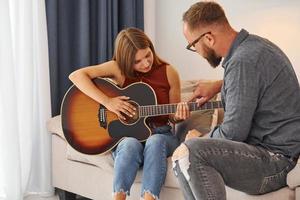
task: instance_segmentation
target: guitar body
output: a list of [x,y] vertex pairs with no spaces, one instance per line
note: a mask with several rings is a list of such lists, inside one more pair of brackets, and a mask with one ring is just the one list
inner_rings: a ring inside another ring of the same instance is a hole
[[102,78],[98,78],[93,80],[96,86],[109,97],[126,96],[131,97],[129,102],[137,108],[136,115],[132,118],[127,118],[123,121],[119,120],[118,116],[114,113],[109,111],[102,105],[92,99],[83,93],[73,85],[67,92],[64,97],[61,110],[62,122],[62,126],[65,137],[70,145],[79,152],[87,154],[102,154],[112,149],[125,137],[134,137],[141,141],[145,141],[151,134],[151,130],[146,124],[146,117],[139,117],[138,106],[154,105],[157,104],[156,96],[153,89],[149,85],[140,82],[132,84],[125,88],[120,88],[114,84]]

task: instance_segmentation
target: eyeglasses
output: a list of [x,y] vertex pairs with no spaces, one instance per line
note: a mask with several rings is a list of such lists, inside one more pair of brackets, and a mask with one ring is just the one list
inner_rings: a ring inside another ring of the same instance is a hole
[[196,52],[195,46],[196,42],[197,44],[201,38],[207,34],[211,34],[210,30],[209,32],[206,32],[202,34],[196,39],[191,43],[186,46],[186,49],[192,51],[192,52]]

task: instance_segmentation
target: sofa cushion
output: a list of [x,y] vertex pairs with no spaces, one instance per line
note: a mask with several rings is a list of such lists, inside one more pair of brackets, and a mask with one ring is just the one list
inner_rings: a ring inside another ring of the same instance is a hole
[[199,81],[195,80],[188,80],[186,81],[182,81],[181,84],[181,101],[185,102],[188,101],[196,87]]
[[[111,153],[107,153],[103,155],[86,155],[79,152],[74,149],[69,145],[67,147],[67,159],[81,162],[94,165],[108,172],[113,173],[113,167],[114,163],[113,158]],[[166,179],[164,185],[168,187],[173,187],[177,188],[178,186],[177,180],[175,176],[173,175],[172,164],[171,158],[168,158],[168,167]],[[139,170],[135,179],[135,182],[141,183],[142,177],[142,170]]]
[[211,80],[183,80],[185,81],[181,81],[181,101],[188,101],[191,96],[199,83],[208,83],[213,81]]
[[268,193],[261,195],[249,195],[245,193],[231,188],[226,186],[226,193],[227,199],[234,200],[295,200],[295,195],[294,191],[288,188],[289,187],[284,187],[278,190]]
[[300,186],[300,159],[298,159],[297,163],[293,170],[290,171],[287,176],[287,183],[289,187],[293,189],[299,186]]
[[211,129],[214,110],[208,110],[204,111],[200,111],[192,112],[190,118],[182,122],[175,125],[175,133],[178,138],[180,142],[183,142],[185,138],[185,136],[189,130],[195,129],[203,133],[208,133]]

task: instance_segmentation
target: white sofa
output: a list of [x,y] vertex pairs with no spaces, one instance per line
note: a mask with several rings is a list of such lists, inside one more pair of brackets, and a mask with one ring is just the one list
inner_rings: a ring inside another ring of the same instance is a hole
[[[52,135],[52,172],[53,186],[62,190],[74,193],[91,199],[100,200],[107,200],[112,199],[112,188],[113,166],[113,161],[110,153],[103,155],[88,155],[82,154],[73,149],[65,140],[62,130],[60,115],[49,119],[47,126],[49,131]],[[227,200],[300,200],[300,161],[297,165],[288,175],[288,186],[277,191],[262,195],[252,196],[226,187]],[[176,132],[184,133],[188,130],[193,128],[202,129],[210,129],[210,127],[216,125],[220,119],[219,110],[213,111],[195,112],[191,118],[176,127]],[[184,200],[182,194],[172,170],[172,164],[169,157],[168,168],[168,172],[165,183],[162,189],[160,196],[160,200],[171,200],[169,199]],[[127,199],[136,200],[140,199],[141,177],[141,171],[139,171],[131,191],[131,196]],[[191,93],[196,83],[195,81],[185,81],[182,85],[183,100]],[[179,137],[183,138],[183,134]]]

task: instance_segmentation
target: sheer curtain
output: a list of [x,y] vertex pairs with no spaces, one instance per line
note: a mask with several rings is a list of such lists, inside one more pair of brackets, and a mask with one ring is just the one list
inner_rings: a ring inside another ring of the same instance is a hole
[[47,196],[53,194],[53,189],[51,186],[50,165],[50,135],[46,130],[46,121],[50,116],[50,100],[47,41],[46,20],[44,1],[38,0],[0,0],[0,110],[0,200],[20,200],[28,194],[38,194]]

